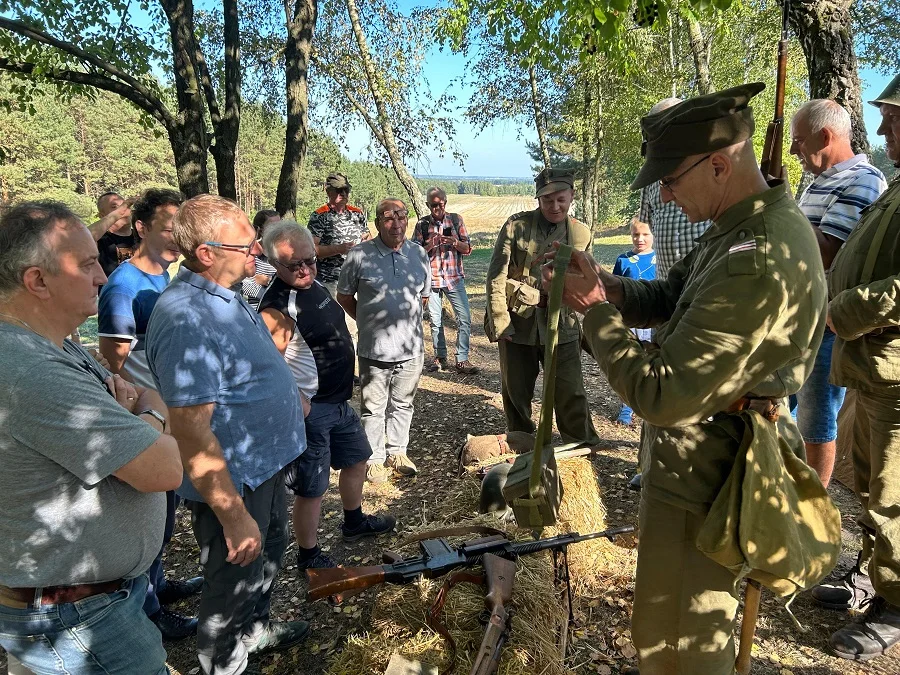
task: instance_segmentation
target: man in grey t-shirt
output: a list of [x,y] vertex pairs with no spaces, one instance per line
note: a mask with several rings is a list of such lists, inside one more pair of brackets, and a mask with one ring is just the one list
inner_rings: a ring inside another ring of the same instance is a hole
[[414,399],[424,362],[423,311],[431,292],[430,264],[423,248],[407,241],[408,211],[402,200],[390,198],[381,201],[376,210],[377,237],[351,248],[338,278],[337,299],[350,317],[356,320],[359,331],[358,353],[361,390],[361,420],[372,449],[366,476],[370,482],[384,482],[392,468],[403,476],[413,476],[418,472],[407,451]]
[[85,351],[64,338],[97,309],[97,290],[107,280],[99,264],[97,247],[87,229],[64,205],[52,202],[29,202],[13,208],[0,222],[0,467],[0,536],[6,552],[0,559],[0,645],[33,671],[167,673],[160,633],[142,610],[147,584],[146,572],[160,548],[165,517],[165,492],[181,482],[181,463],[175,439],[165,433],[165,408],[157,395],[111,375]]

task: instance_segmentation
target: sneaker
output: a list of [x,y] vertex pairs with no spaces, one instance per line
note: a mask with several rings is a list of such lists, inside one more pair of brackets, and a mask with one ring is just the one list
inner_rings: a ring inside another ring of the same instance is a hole
[[309,622],[302,621],[276,622],[271,622],[264,630],[257,643],[247,650],[250,655],[257,655],[287,649],[300,643],[307,637],[310,629]]
[[473,375],[478,373],[480,369],[472,364],[469,360],[465,360],[456,363],[456,372],[463,375]]
[[203,583],[203,577],[199,576],[184,580],[166,580],[165,584],[157,594],[157,597],[161,605],[169,605],[197,594],[201,591]]
[[368,464],[366,471],[366,480],[371,483],[376,484],[384,483],[389,480],[392,471],[382,464]]
[[360,525],[352,529],[347,527],[346,523],[342,524],[341,530],[344,541],[352,542],[368,536],[375,536],[392,531],[396,523],[396,517],[389,515],[384,516],[370,515],[366,515]]
[[876,595],[869,576],[861,572],[858,561],[849,572],[839,579],[817,585],[811,591],[812,598],[819,605],[826,608],[836,610],[859,610],[864,603],[871,602]]
[[424,372],[437,372],[440,368],[440,362],[438,358],[435,358],[425,363],[424,368]]
[[327,568],[336,568],[338,565],[334,560],[320,550],[315,556],[302,560],[300,558],[298,553],[297,565],[298,573],[308,569]]
[[150,619],[157,627],[165,640],[180,640],[196,634],[198,625],[198,619],[194,617],[185,617],[175,613],[163,607],[154,615]]
[[637,473],[629,480],[628,484],[628,488],[635,491],[642,491],[642,477],[641,473]]
[[889,604],[883,597],[875,596],[867,605],[866,613],[859,620],[846,625],[831,636],[829,642],[833,653],[839,657],[850,660],[865,661],[881,655],[900,640],[900,607]]
[[406,453],[392,455],[387,458],[386,465],[387,467],[392,469],[401,475],[406,477],[415,476],[418,472],[416,466],[408,457]]
[[625,414],[620,412],[618,416],[615,421],[616,424],[627,427],[632,425],[633,419],[633,415]]

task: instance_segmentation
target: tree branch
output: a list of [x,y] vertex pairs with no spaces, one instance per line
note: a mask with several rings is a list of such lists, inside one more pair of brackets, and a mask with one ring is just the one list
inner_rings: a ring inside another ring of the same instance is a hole
[[[140,107],[158,119],[164,120],[167,129],[175,125],[175,120],[159,99],[151,91],[132,76],[113,65],[88,52],[81,49],[68,42],[56,38],[43,31],[32,27],[22,22],[4,17],[0,17],[0,27],[9,31],[40,43],[54,47],[68,54],[88,63],[121,80],[132,89],[146,102],[151,104],[155,112],[151,112],[144,103]],[[112,82],[112,78],[106,78],[107,82]],[[78,71],[65,71],[73,74]]]
[[373,118],[365,107],[351,92],[348,86],[342,82],[332,68],[324,63],[314,54],[310,58],[312,64],[318,69],[334,81],[340,88],[351,104],[363,118],[378,142],[383,146],[385,145],[385,140],[377,121]]
[[[174,127],[174,119],[168,114],[162,116],[153,102],[128,85],[105,75],[69,70],[54,70],[47,72],[42,72],[38,77],[50,80],[88,86],[114,93],[128,100],[142,110],[146,112],[159,122],[169,131]],[[32,77],[36,64],[13,62],[0,56],[0,70],[17,73]]]

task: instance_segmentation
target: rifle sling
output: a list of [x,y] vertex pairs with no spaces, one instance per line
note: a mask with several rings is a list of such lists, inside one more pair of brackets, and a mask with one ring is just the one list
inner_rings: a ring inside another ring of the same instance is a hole
[[455,669],[457,647],[455,641],[440,618],[445,603],[451,589],[458,583],[470,583],[481,586],[485,584],[485,575],[463,570],[451,574],[446,578],[433,603],[426,614],[426,624],[433,630],[445,639],[449,647],[449,657],[447,665],[441,670],[440,675],[448,675]]
[[411,536],[398,543],[396,548],[402,548],[412,543],[430,539],[434,539],[457,536],[462,536],[472,534],[480,534],[492,536],[500,535],[507,538],[507,533],[496,528],[480,525],[469,525],[467,526],[461,526],[445,528],[422,532]]

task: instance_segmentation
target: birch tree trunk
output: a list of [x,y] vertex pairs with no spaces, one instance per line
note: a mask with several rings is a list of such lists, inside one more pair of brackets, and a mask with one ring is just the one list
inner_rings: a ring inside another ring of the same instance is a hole
[[546,132],[546,122],[541,103],[537,85],[536,69],[533,63],[529,63],[529,80],[531,92],[531,98],[534,115],[534,120],[543,161],[545,168],[551,168],[551,162]]

